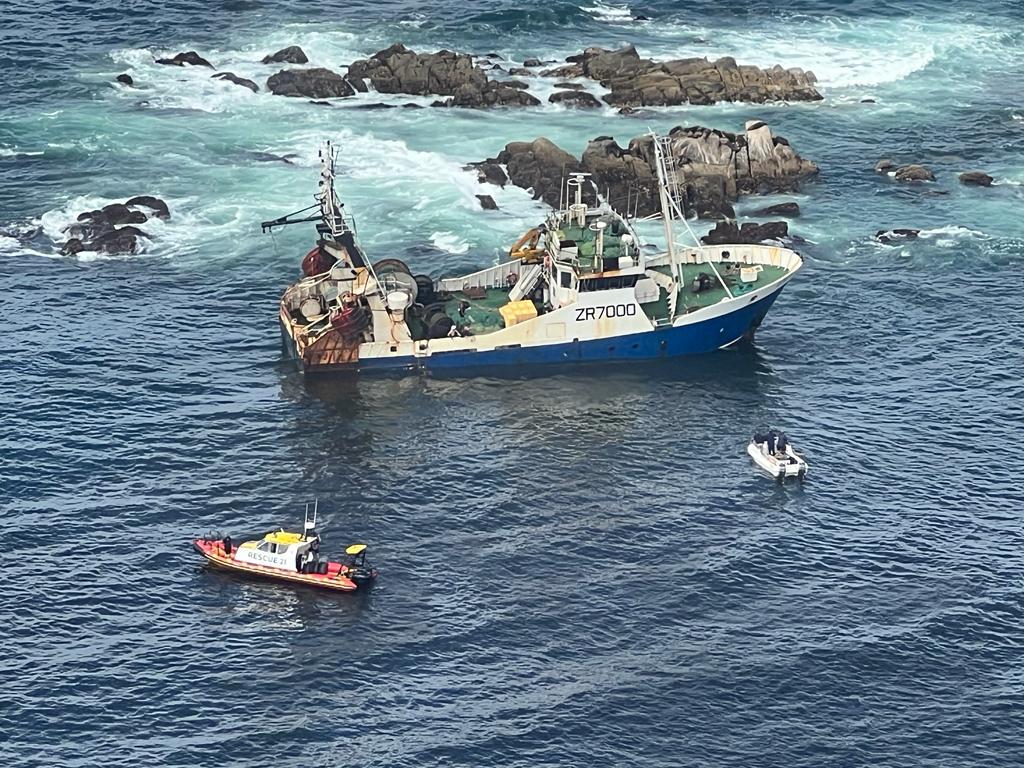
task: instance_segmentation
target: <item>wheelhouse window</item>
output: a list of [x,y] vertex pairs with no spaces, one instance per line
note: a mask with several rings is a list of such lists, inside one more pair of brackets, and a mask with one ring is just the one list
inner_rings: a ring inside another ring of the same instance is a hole
[[560,270],[560,284],[562,288],[571,288],[572,276],[571,272],[564,270]]
[[587,292],[634,287],[640,275],[622,275],[582,279],[579,288],[580,292]]

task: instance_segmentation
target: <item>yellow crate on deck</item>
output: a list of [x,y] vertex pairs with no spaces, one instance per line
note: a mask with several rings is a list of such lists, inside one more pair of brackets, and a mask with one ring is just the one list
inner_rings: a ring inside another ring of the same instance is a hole
[[510,327],[521,322],[537,317],[537,310],[535,304],[529,300],[522,300],[520,301],[510,302],[499,309],[500,313],[504,321],[505,327]]

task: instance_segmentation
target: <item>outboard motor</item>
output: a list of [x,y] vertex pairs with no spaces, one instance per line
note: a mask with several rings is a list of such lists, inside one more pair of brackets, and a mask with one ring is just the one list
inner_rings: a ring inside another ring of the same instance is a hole
[[374,579],[376,575],[376,571],[366,563],[366,544],[355,544],[347,547],[346,552],[351,558],[347,566],[346,576],[358,586],[363,587]]

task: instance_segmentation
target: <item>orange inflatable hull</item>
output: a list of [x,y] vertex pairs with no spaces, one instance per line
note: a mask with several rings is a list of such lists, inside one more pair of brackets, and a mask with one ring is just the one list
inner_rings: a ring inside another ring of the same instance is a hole
[[358,589],[358,585],[346,576],[347,567],[339,563],[329,562],[326,574],[305,574],[268,566],[239,562],[226,553],[223,547],[223,541],[219,539],[196,539],[193,543],[194,548],[211,564],[219,568],[245,574],[338,591],[354,591]]

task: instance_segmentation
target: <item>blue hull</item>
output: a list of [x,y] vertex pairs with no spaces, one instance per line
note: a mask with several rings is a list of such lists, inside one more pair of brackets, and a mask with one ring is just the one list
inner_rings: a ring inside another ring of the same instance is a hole
[[436,353],[426,357],[409,356],[360,360],[357,364],[307,369],[306,374],[317,373],[458,370],[470,371],[509,366],[525,366],[595,362],[619,362],[663,359],[709,353],[752,333],[760,324],[782,290],[781,288],[771,295],[727,315],[679,327],[669,327],[607,339],[580,341],[539,346],[506,348],[484,351],[463,351]]

